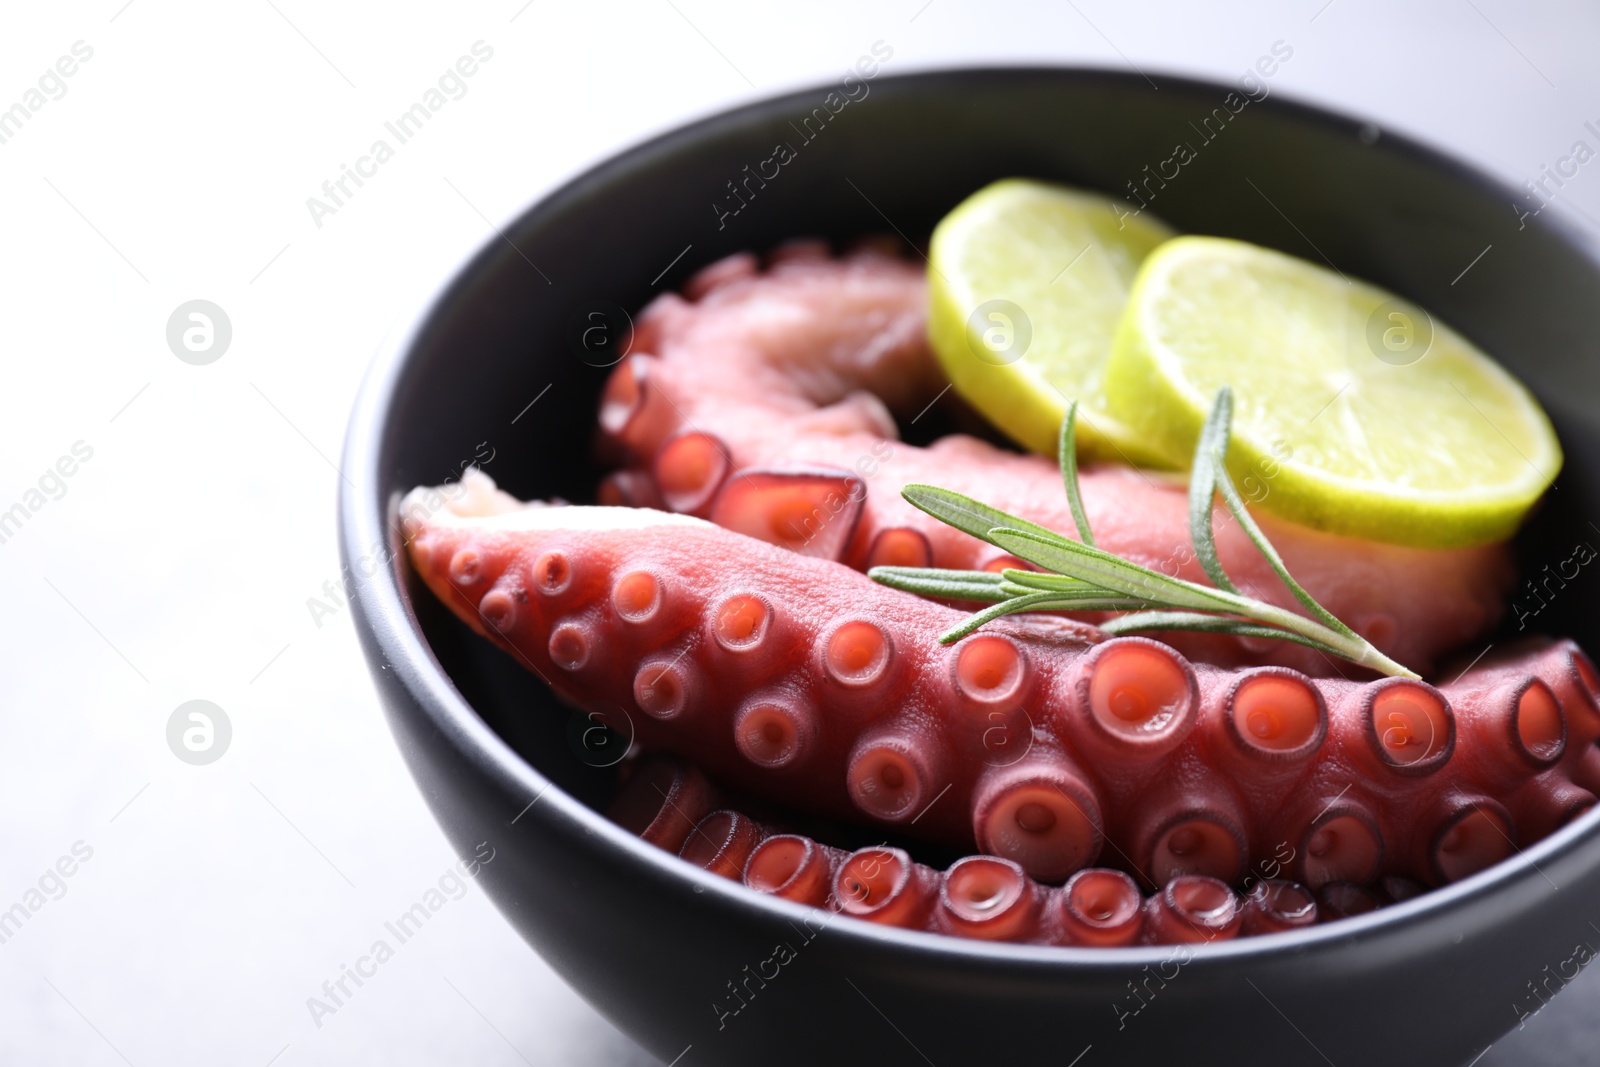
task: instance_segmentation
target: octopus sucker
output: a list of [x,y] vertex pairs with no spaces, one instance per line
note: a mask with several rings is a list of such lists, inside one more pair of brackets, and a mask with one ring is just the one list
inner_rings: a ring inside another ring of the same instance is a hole
[[724,484],[710,505],[710,520],[721,526],[799,553],[829,559],[840,559],[859,518],[863,499],[860,481],[848,471],[822,469],[744,470]]
[[846,779],[848,794],[857,811],[884,824],[893,825],[912,820],[927,805],[933,803],[939,782],[947,777],[943,748],[937,741],[919,740],[915,723],[906,728],[881,728],[863,734],[847,761]]
[[932,566],[933,552],[927,536],[920,531],[909,527],[888,527],[877,531],[869,544],[862,569],[868,569],[877,566],[927,567]]
[[1286,668],[1267,667],[1243,671],[1225,694],[1215,716],[1207,721],[1212,732],[1219,735],[1209,749],[1223,758],[1233,755],[1244,765],[1281,768],[1284,775],[1291,775],[1322,746],[1328,731],[1328,711],[1322,695],[1308,677]]
[[1193,669],[1177,652],[1146,638],[1116,638],[1092,648],[1080,658],[1069,677],[1070,698],[1059,703],[1065,734],[1084,752],[1116,761],[1113,766],[1149,768],[1184,745],[1196,723],[1200,701],[1198,683]]
[[1345,748],[1375,776],[1396,775],[1421,778],[1437,772],[1450,760],[1456,741],[1456,718],[1448,700],[1439,691],[1424,683],[1394,677],[1355,688],[1344,688],[1333,722]]
[[753,889],[799,903],[822,907],[831,899],[836,873],[847,853],[799,835],[781,834],[767,838],[752,851],[743,873],[744,884]]
[[1242,910],[1241,934],[1247,936],[1288,931],[1315,925],[1319,918],[1318,902],[1312,892],[1298,883],[1280,879],[1270,879],[1256,883],[1245,897]]
[[1304,828],[1292,843],[1296,853],[1292,868],[1299,881],[1315,889],[1331,882],[1342,881],[1364,884],[1373,880],[1383,868],[1385,853],[1381,829],[1375,814],[1359,797],[1353,799],[1347,794],[1324,803],[1318,801],[1321,812],[1306,823],[1303,819],[1296,821]]
[[834,896],[844,914],[887,925],[921,928],[926,925],[938,901],[939,875],[933,869],[913,861],[905,851],[897,848],[875,847],[854,852],[839,865],[834,881]]
[[1201,875],[1182,875],[1172,879],[1147,902],[1144,940],[1148,943],[1201,943],[1236,938],[1241,931],[1244,910],[1238,896],[1229,885],[1215,878]]
[[1435,827],[1427,843],[1425,858],[1420,857],[1419,867],[1425,863],[1425,873],[1436,883],[1457,881],[1506,859],[1517,849],[1517,829],[1506,807],[1491,799],[1480,795],[1442,797],[1426,821]]
[[683,418],[657,384],[659,361],[650,356],[641,354],[625,358],[608,379],[600,401],[598,421],[603,443],[602,450],[623,456],[637,456],[640,468],[647,468],[669,435],[681,426]]
[[1138,873],[1153,885],[1161,885],[1180,875],[1204,875],[1230,883],[1241,879],[1250,860],[1246,813],[1238,797],[1220,776],[1167,776],[1152,785],[1128,812],[1126,838]]
[[852,689],[868,689],[889,680],[894,656],[893,643],[884,628],[869,620],[851,619],[838,624],[820,643],[821,653],[819,658],[822,671],[832,683]]
[[1480,764],[1478,778],[1488,786],[1519,779],[1529,769],[1542,770],[1559,762],[1566,748],[1567,730],[1566,717],[1550,686],[1535,676],[1510,674],[1485,679],[1475,690],[1484,712],[1463,724],[1464,731],[1474,732],[1479,747],[1490,757]]
[[[417,574],[464,622],[544,675],[562,697],[616,725],[623,714],[643,750],[678,753],[733,791],[810,815],[875,826],[1014,862],[1033,880],[1056,885],[1096,863],[1118,866],[1153,888],[1192,876],[1232,882],[1274,860],[1311,887],[1397,875],[1431,886],[1469,876],[1589,808],[1600,765],[1593,743],[1600,720],[1586,658],[1567,642],[1529,642],[1438,687],[1402,678],[1359,683],[1270,669],[1195,664],[1162,642],[1107,635],[1088,625],[1004,619],[949,647],[938,638],[965,616],[954,608],[894,591],[837,561],[781,551],[701,518],[642,508],[514,505],[476,470],[449,507],[425,507],[438,492],[419,489],[401,509]],[[683,845],[706,861],[704,836],[757,845],[739,822],[724,818]]]
[[1531,841],[1547,836],[1593,809],[1596,803],[1596,794],[1589,789],[1567,780],[1556,771],[1537,777],[1520,788],[1506,804],[1512,819],[1525,838]]
[[970,856],[959,860],[948,869],[941,880],[937,921],[940,929],[961,936],[985,940],[1024,941],[1031,939],[1039,925],[1044,895],[1039,885],[1028,877],[1021,867],[1011,861],[991,856]]
[[1103,846],[1102,815],[1096,793],[1086,774],[1065,755],[1037,753],[1009,766],[987,768],[979,779],[972,802],[974,839],[983,851],[1015,861],[1034,876],[1047,881],[1059,881],[1095,861]]
[[654,459],[652,473],[663,502],[671,511],[700,515],[707,511],[729,474],[730,463],[726,447],[711,435],[688,430],[675,436],[663,444]]
[[1090,868],[1078,872],[1067,881],[1059,893],[1051,895],[1051,906],[1063,943],[1099,947],[1111,947],[1135,944],[1140,940],[1144,925],[1143,898],[1136,883],[1127,873],[1113,870]]
[[821,728],[817,711],[811,704],[782,695],[758,695],[745,702],[735,714],[733,722],[735,741],[741,755],[755,765],[777,769],[802,762],[814,746]]

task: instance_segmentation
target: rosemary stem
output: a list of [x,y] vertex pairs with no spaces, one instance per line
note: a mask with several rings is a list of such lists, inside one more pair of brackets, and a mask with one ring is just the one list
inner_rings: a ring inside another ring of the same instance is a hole
[[1353,639],[1304,616],[1277,606],[1255,601],[1244,601],[1239,613],[1261,622],[1307,637],[1336,649],[1346,658],[1359,665],[1369,667],[1382,673],[1416,679],[1420,676],[1381,653],[1378,649],[1359,637]]

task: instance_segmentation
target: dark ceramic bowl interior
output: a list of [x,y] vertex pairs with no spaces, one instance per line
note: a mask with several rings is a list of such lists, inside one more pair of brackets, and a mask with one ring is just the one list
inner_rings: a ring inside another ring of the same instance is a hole
[[[413,584],[398,551],[391,509],[406,488],[450,479],[474,461],[519,497],[588,500],[601,473],[589,458],[598,392],[608,372],[571,337],[600,301],[633,310],[723,255],[806,235],[846,240],[890,229],[921,245],[939,217],[971,192],[999,176],[1025,175],[1123,194],[1188,141],[1234,86],[1068,69],[1005,69],[880,76],[809,141],[798,129],[830,92],[826,85],[720,114],[623,152],[535,204],[486,244],[371,369],[349,428],[339,534],[346,560],[396,558],[357,590],[356,621],[396,738],[436,816],[463,855],[488,840],[498,855],[479,879],[512,924],[594,1005],[665,1062],[811,1064],[843,1056],[869,1063],[1051,1062],[1148,1063],[1169,1055],[1210,1063],[1464,1064],[1534,1007],[1527,986],[1595,936],[1587,921],[1600,887],[1600,814],[1593,814],[1493,869],[1404,905],[1305,932],[1184,949],[1084,950],[977,943],[878,927],[762,897],[638,842],[600,816],[616,774],[575,738],[586,724],[521,667],[471,634]],[[1537,393],[1553,415],[1569,456],[1557,489],[1518,541],[1528,571],[1570,556],[1575,542],[1600,538],[1599,403],[1600,257],[1552,211],[1519,221],[1512,192],[1460,163],[1369,125],[1272,96],[1244,108],[1155,194],[1149,208],[1183,231],[1234,236],[1335,265],[1412,298],[1499,358]],[[1585,577],[1537,616],[1536,628],[1600,647]],[[782,144],[795,156],[734,215],[727,188]]]

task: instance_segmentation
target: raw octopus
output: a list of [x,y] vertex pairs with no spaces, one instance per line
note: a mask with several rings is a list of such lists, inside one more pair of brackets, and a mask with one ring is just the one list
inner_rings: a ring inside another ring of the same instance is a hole
[[738,790],[818,816],[853,819],[1012,860],[1034,879],[1056,883],[1095,863],[1122,868],[1151,889],[1192,873],[1234,884],[1268,861],[1310,888],[1398,875],[1434,886],[1494,864],[1590,808],[1599,781],[1600,675],[1571,641],[1541,641],[1508,650],[1439,688],[1399,677],[1364,683],[1310,677],[1277,665],[1239,670],[1192,664],[1167,645],[1055,617],[1008,617],[949,647],[937,641],[964,613],[881,586],[838,562],[788,552],[691,516],[638,508],[521,505],[472,469],[457,490],[415,489],[400,510],[415,570],[453,613],[542,675],[557,692],[652,751],[676,752]]
[[[601,503],[650,506],[686,513],[806,554],[845,562],[859,569],[885,564],[966,569],[1018,565],[1000,551],[915,510],[898,495],[906,483],[928,483],[955,490],[1070,536],[1074,528],[1054,462],[1001,450],[968,435],[950,435],[923,449],[900,443],[896,417],[916,419],[949,387],[925,339],[924,271],[872,243],[844,258],[829,258],[826,244],[813,241],[785,245],[761,271],[754,256],[743,252],[705,268],[679,294],[662,295],[641,314],[628,358],[617,365],[605,389],[599,418],[603,453],[626,464],[601,485]],[[1505,545],[1428,551],[1329,535],[1260,515],[1259,522],[1298,580],[1332,612],[1388,656],[1427,676],[1442,655],[1490,629],[1500,617],[1514,575]],[[1112,464],[1082,471],[1082,493],[1100,546],[1134,562],[1202,583],[1208,582],[1190,547],[1185,489],[1169,477]],[[1346,671],[1319,653],[1295,644],[1201,634],[1163,634],[1159,638],[1195,658],[1223,666],[1281,664],[1318,676]],[[1220,560],[1245,594],[1289,608],[1298,607],[1220,505],[1214,522]],[[1256,503],[1270,494],[1273,470],[1263,469],[1242,482]]]
[[1242,899],[1226,884],[1204,875],[1179,875],[1146,900],[1129,874],[1106,868],[1085,868],[1059,888],[1036,883],[1014,861],[979,855],[963,857],[941,873],[914,861],[901,849],[879,845],[847,852],[796,833],[770,833],[758,822],[730,808],[700,770],[669,757],[650,756],[636,768],[608,812],[613,819],[648,842],[757,891],[874,922],[984,940],[1103,947],[1139,944],[1198,943],[1301,928],[1387,903],[1376,894],[1345,883],[1331,883],[1318,895],[1285,878],[1258,880]]

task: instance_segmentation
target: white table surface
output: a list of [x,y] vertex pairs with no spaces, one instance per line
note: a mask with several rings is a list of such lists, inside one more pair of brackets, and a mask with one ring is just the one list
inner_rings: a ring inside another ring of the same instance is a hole
[[[5,341],[0,437],[0,511],[19,501],[79,441],[93,453],[0,549],[4,732],[0,747],[0,910],[19,902],[75,844],[93,853],[0,948],[0,1064],[644,1064],[652,1061],[562,985],[474,887],[448,905],[332,1015],[315,1020],[306,1003],[455,861],[395,753],[344,610],[314,621],[306,603],[339,574],[333,527],[336,459],[350,402],[369,357],[393,321],[507,218],[567,176],[643,136],[751,97],[836,77],[877,39],[893,46],[892,72],[956,63],[1063,61],[1234,78],[1280,39],[1294,48],[1272,90],[1341,107],[1438,144],[1518,183],[1557,161],[1600,115],[1600,11],[1581,5],[1448,0],[1397,7],[1386,0],[1297,0],[1291,3],[962,3],[946,0],[794,5],[783,11],[723,0],[572,4],[552,0],[328,5],[298,0],[100,0],[9,7],[0,36],[0,109],[17,102],[79,40],[92,52],[0,148],[0,305]],[[318,228],[304,202],[480,39],[494,53],[429,125]],[[1600,1027],[1600,973],[1588,973],[1480,1064],[1590,1063]],[[233,324],[230,348],[209,366],[181,363],[165,342],[168,316],[192,298],[216,302]],[[168,717],[193,698],[220,705],[234,728],[227,753],[206,767],[181,763],[166,744]],[[1600,168],[1585,168],[1561,196],[1600,219]]]

